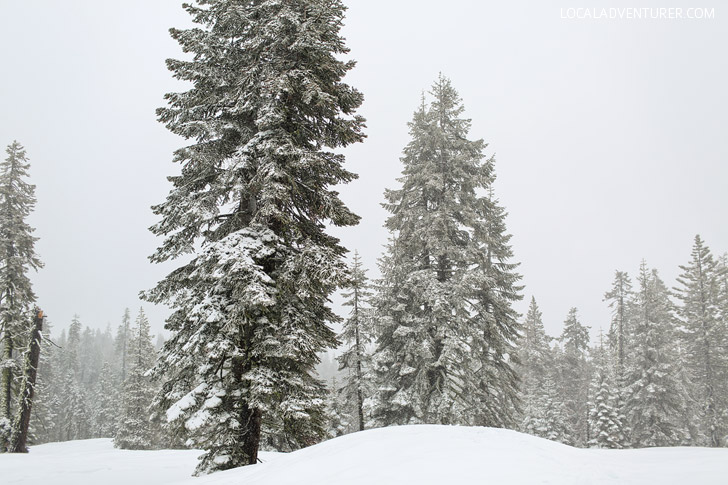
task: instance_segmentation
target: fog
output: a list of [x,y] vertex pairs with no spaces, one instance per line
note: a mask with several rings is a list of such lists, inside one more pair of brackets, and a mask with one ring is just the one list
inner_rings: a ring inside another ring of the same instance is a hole
[[[450,2],[351,0],[343,32],[357,66],[346,79],[366,95],[361,114],[367,118],[366,142],[346,150],[348,167],[361,177],[341,190],[345,202],[363,218],[360,226],[334,230],[348,248],[359,250],[373,278],[387,233],[382,226],[387,214],[380,206],[385,188],[397,187],[401,151],[408,141],[407,125],[421,97],[440,72],[452,79],[473,122],[470,138],[488,142],[487,155],[496,153],[497,196],[509,212],[507,224],[524,286],[523,313],[532,294],[537,298],[548,333],[557,335],[570,307],[579,307],[582,322],[592,327],[592,334],[609,326],[610,311],[602,300],[617,269],[635,273],[643,257],[672,285],[681,265],[688,262],[694,235],[700,233],[715,254],[728,251],[727,197],[728,59],[728,20],[716,6],[714,19],[563,19],[563,9],[574,5],[548,1],[487,2],[455,0]],[[84,325],[116,328],[125,307],[145,307],[155,330],[160,330],[168,310],[138,301],[138,292],[152,286],[175,265],[151,265],[147,258],[160,242],[146,229],[157,220],[149,207],[164,200],[170,186],[165,178],[179,170],[171,161],[173,150],[185,144],[156,121],[155,109],[163,105],[163,93],[184,89],[165,68],[164,59],[182,54],[166,30],[190,24],[178,1],[0,1],[0,144],[5,146],[16,139],[26,147],[39,203],[30,220],[39,238],[36,248],[46,267],[32,277],[39,302],[56,328],[66,327],[76,312]],[[680,3],[663,1],[639,5],[669,7]],[[635,5],[609,1],[610,7]]]

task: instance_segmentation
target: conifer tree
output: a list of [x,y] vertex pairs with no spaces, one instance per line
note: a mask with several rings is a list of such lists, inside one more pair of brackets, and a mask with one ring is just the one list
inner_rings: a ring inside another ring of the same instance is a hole
[[380,265],[382,273],[376,304],[380,327],[374,369],[378,381],[374,401],[374,422],[385,425],[424,422],[431,423],[505,426],[514,425],[517,406],[517,378],[513,366],[518,360],[515,349],[519,326],[512,303],[520,298],[518,280],[504,223],[505,213],[493,196],[494,158],[484,159],[485,142],[467,140],[471,120],[462,118],[463,108],[460,98],[448,79],[440,76],[431,89],[433,101],[426,107],[424,97],[409,126],[412,139],[403,152],[402,189],[385,191],[386,209],[392,214],[385,223],[393,238]]
[[151,229],[165,240],[150,260],[159,263],[192,254],[192,259],[175,270],[144,296],[151,302],[170,304],[174,310],[165,327],[173,333],[163,350],[157,373],[166,375],[161,398],[171,420],[184,420],[194,445],[208,450],[198,467],[198,473],[256,463],[263,422],[281,427],[288,443],[310,444],[324,436],[324,384],[311,375],[319,352],[338,343],[329,323],[339,319],[329,307],[328,297],[345,280],[344,247],[325,231],[327,222],[339,226],[355,225],[360,218],[348,210],[332,187],[357,177],[343,167],[344,157],[335,150],[363,140],[364,119],[354,114],[364,97],[341,79],[355,64],[341,59],[348,51],[340,34],[345,8],[341,1],[207,0],[185,6],[198,28],[170,31],[191,59],[167,61],[174,76],[192,84],[188,91],[166,95],[169,106],[158,110],[159,119],[172,132],[192,142],[175,152],[175,161],[181,165],[181,173],[170,178],[173,186],[165,202],[153,208],[162,220]]
[[78,315],[74,315],[70,326],[61,357],[61,392],[59,418],[62,424],[61,433],[61,439],[65,441],[88,438],[88,425],[90,421],[90,414],[88,404],[88,399],[81,385],[79,377],[80,375],[79,356],[82,326]]
[[696,235],[689,265],[679,267],[683,271],[678,280],[680,286],[677,290],[677,296],[683,302],[678,311],[685,330],[686,357],[699,408],[698,419],[702,445],[717,447],[723,445],[724,438],[728,432],[728,424],[722,411],[728,406],[728,347],[728,327],[721,314],[721,280],[724,276],[718,263],[700,237]]
[[366,347],[372,341],[372,315],[368,303],[371,293],[366,272],[362,265],[358,252],[355,252],[350,270],[350,276],[345,286],[348,291],[343,294],[345,299],[344,306],[351,307],[349,317],[344,323],[340,339],[345,346],[343,353],[337,358],[340,371],[347,371],[341,390],[334,388],[334,392],[342,392],[344,396],[344,405],[346,409],[351,409],[356,417],[356,430],[365,430],[364,399],[370,395],[369,380],[370,357]]
[[617,402],[614,385],[605,369],[598,368],[596,373],[594,399],[590,413],[592,436],[590,444],[600,448],[622,448],[623,444],[626,440],[622,431],[619,412],[615,405]]
[[25,150],[19,142],[15,141],[6,148],[7,157],[0,165],[0,344],[1,348],[0,362],[0,451],[5,448],[3,429],[10,429],[13,409],[13,392],[12,388],[16,370],[18,366],[16,349],[24,345],[22,338],[32,326],[31,306],[36,298],[27,275],[29,270],[38,270],[42,264],[35,252],[34,246],[37,238],[32,235],[34,229],[27,224],[26,219],[34,208],[36,201],[34,193],[35,186],[27,183],[29,165]]
[[560,365],[561,383],[568,419],[567,427],[571,445],[584,446],[589,441],[588,404],[589,369],[587,358],[589,339],[588,327],[581,324],[578,318],[578,312],[576,308],[571,308],[565,321],[563,330],[559,339],[563,346],[562,360]]
[[98,381],[95,386],[93,414],[94,431],[93,435],[97,437],[114,437],[116,434],[119,415],[119,409],[120,393],[113,367],[108,362],[104,362],[100,371]]
[[669,293],[656,270],[649,271],[643,260],[637,280],[639,287],[635,297],[635,329],[634,362],[628,374],[626,383],[628,387],[625,405],[627,418],[631,429],[631,444],[639,447],[680,445],[686,438],[685,430],[682,424],[686,398],[684,384],[677,379],[676,329],[673,314],[673,305],[669,297]]
[[542,406],[546,402],[545,389],[545,381],[553,361],[548,343],[549,338],[545,332],[542,320],[542,314],[533,296],[523,326],[523,333],[519,348],[520,364],[518,368],[521,381],[521,400],[523,410],[520,429],[527,433],[536,434],[536,422],[543,414]]
[[62,425],[60,417],[61,407],[61,399],[64,394],[62,383],[64,373],[62,369],[63,355],[65,351],[66,333],[64,328],[59,337],[51,339],[51,324],[49,323],[44,327],[46,348],[41,352],[41,361],[38,372],[39,388],[39,399],[34,409],[35,419],[30,422],[37,425],[36,443],[43,443],[63,440],[62,431]]
[[124,383],[121,411],[119,418],[118,427],[114,441],[115,446],[124,449],[150,449],[155,447],[161,431],[154,424],[151,419],[150,407],[156,393],[156,387],[147,373],[153,367],[156,360],[156,353],[151,339],[149,322],[142,308],[140,308],[135,324],[130,333],[129,346],[129,356],[130,360],[127,378]]
[[342,398],[343,394],[335,376],[331,381],[331,385],[327,401],[327,416],[328,420],[327,427],[327,437],[334,438],[351,432],[352,422],[355,417],[348,411],[352,408],[346,404]]
[[623,379],[625,370],[628,365],[627,357],[629,353],[630,317],[629,303],[632,298],[632,284],[628,274],[626,272],[616,271],[611,290],[606,293],[604,297],[612,310],[612,319],[608,335],[610,346],[617,356],[616,377],[618,382]]
[[[627,443],[624,426],[626,421],[622,418],[620,390],[617,385],[612,356],[604,349],[600,336],[600,346],[594,350],[594,364],[595,370],[592,382],[592,389],[589,416],[591,434],[589,444],[594,447],[617,449],[625,447]],[[618,352],[615,358],[619,359]]]
[[567,411],[563,397],[559,392],[559,388],[556,384],[552,373],[548,373],[545,377],[543,385],[543,393],[540,397],[537,406],[539,413],[533,418],[529,432],[537,436],[565,444],[570,442],[570,433],[567,426],[568,420]]
[[126,379],[128,348],[128,344],[130,336],[131,317],[129,308],[126,308],[122,317],[122,321],[117,330],[117,334],[115,340],[115,348],[120,368],[120,378],[119,382],[123,384]]

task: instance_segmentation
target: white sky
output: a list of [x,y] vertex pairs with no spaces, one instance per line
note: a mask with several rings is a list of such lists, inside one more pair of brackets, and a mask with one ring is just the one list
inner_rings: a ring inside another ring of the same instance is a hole
[[[715,0],[700,5],[716,9],[713,20],[562,20],[560,11],[569,7],[692,7],[691,2],[577,2],[536,0],[528,2],[350,0],[344,35],[359,65],[346,79],[366,95],[361,112],[367,119],[367,142],[347,150],[349,166],[361,179],[343,188],[342,197],[363,219],[359,226],[336,231],[348,248],[359,249],[372,275],[388,233],[381,227],[387,214],[379,205],[385,187],[394,187],[400,171],[399,157],[408,140],[407,126],[423,89],[428,89],[440,71],[451,79],[473,121],[471,138],[484,138],[497,159],[497,195],[510,213],[507,223],[525,286],[523,312],[531,295],[537,296],[549,334],[558,334],[569,307],[578,306],[584,324],[607,329],[610,312],[602,300],[617,268],[635,274],[642,257],[659,270],[670,287],[689,255],[694,235],[699,232],[716,254],[728,250],[728,164],[728,55],[728,12]],[[0,146],[16,139],[26,146],[39,202],[30,222],[37,228],[37,250],[47,266],[33,278],[39,302],[57,328],[65,327],[76,312],[89,327],[117,326],[125,306],[136,312],[138,291],[149,288],[174,266],[152,266],[147,259],[159,242],[146,228],[157,221],[148,207],[163,200],[169,189],[165,177],[176,171],[170,153],[183,143],[156,121],[154,110],[163,104],[163,93],[181,89],[164,66],[164,59],[182,54],[166,30],[190,23],[180,1],[0,0]],[[161,329],[167,310],[144,304],[156,330]]]

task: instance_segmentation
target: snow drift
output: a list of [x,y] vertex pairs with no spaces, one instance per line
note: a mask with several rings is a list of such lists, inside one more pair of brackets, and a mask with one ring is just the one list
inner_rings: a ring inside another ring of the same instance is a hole
[[343,436],[275,459],[263,464],[222,472],[189,482],[184,485],[289,485],[339,484],[352,485],[406,484],[424,485],[477,484],[511,485],[556,484],[560,485],[581,484],[698,484],[702,485],[725,484],[728,476],[728,450],[699,448],[664,448],[629,450],[578,449],[513,431],[489,428],[424,425],[375,429]]
[[289,454],[262,453],[264,463],[196,478],[191,477],[199,451],[190,450],[132,451],[114,449],[108,439],[55,443],[33,447],[28,455],[0,455],[0,483],[31,485],[80,485],[98,483],[117,485],[175,484],[181,485],[359,485],[402,484],[428,485],[473,484],[513,485],[529,484],[650,485],[715,485],[728,483],[728,449],[686,448],[660,448],[633,450],[578,449],[508,430],[449,426],[419,425],[370,430],[341,437]]

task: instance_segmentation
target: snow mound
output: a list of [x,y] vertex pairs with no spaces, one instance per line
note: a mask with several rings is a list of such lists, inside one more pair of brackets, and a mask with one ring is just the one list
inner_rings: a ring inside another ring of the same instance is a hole
[[115,449],[109,439],[75,441],[34,446],[29,454],[0,454],[0,485],[83,485],[87,484],[120,485],[375,485],[399,484],[432,485],[471,484],[505,485],[538,484],[571,485],[725,485],[728,481],[728,449],[686,448],[659,448],[636,450],[588,450],[578,449],[508,430],[449,426],[420,425],[375,429],[344,436],[289,454],[261,453],[263,463],[196,478],[191,477],[201,452],[197,450],[130,451]]
[[348,435],[279,457],[272,461],[184,481],[178,485],[315,485],[329,484],[364,485],[396,484],[437,485],[462,484],[524,485],[543,484],[615,484],[655,485],[679,484],[724,485],[728,474],[728,450],[699,448],[662,448],[631,450],[578,449],[513,431],[489,428],[425,425],[373,429]]

